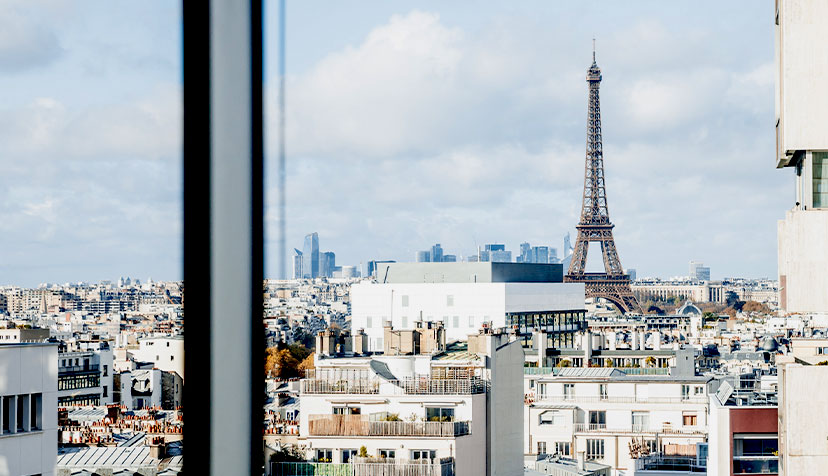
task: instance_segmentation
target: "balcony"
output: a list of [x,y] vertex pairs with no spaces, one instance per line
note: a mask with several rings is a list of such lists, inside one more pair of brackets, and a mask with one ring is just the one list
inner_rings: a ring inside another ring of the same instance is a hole
[[454,421],[440,422],[436,421],[418,422],[396,421],[370,421],[365,415],[309,415],[309,436],[362,436],[395,437],[409,436],[414,437],[456,437],[470,434],[470,423],[466,421]]
[[625,404],[632,403],[649,403],[678,404],[682,403],[697,404],[704,404],[708,402],[707,396],[677,397],[655,397],[633,396],[626,397],[600,396],[553,395],[545,394],[538,397],[535,402],[564,403],[621,403]]
[[59,367],[59,376],[63,375],[72,374],[91,373],[95,373],[99,372],[99,364],[90,364],[92,365],[80,366],[65,366]]
[[443,458],[431,460],[396,460],[368,462],[373,460],[366,458],[355,458],[355,463],[320,463],[300,462],[296,463],[282,462],[271,463],[271,467],[273,476],[455,476],[455,463],[453,458]]
[[707,473],[706,459],[699,459],[695,457],[685,456],[677,456],[658,454],[643,456],[635,460],[636,468],[636,472],[643,471],[656,471],[660,473],[668,471],[680,472],[703,473]]
[[702,427],[692,427],[688,426],[676,427],[669,425],[665,425],[661,427],[656,427],[648,425],[631,425],[628,427],[609,427],[605,424],[597,424],[575,423],[572,430],[577,433],[620,433],[631,434],[653,433],[666,434],[697,435],[702,436],[707,434],[707,430]]
[[306,394],[379,394],[402,395],[467,395],[485,393],[487,387],[486,381],[479,378],[449,379],[418,378],[401,380],[353,379],[334,380],[330,379],[302,379],[301,384],[301,393]]

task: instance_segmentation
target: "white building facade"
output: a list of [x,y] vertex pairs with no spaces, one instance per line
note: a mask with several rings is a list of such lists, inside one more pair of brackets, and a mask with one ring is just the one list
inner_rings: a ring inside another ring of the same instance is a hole
[[54,475],[57,453],[57,383],[58,379],[57,358],[58,349],[56,344],[36,343],[0,345],[0,475]]

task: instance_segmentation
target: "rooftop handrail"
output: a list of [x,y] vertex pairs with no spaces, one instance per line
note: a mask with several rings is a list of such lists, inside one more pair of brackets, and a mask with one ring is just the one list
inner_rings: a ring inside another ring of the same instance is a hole
[[396,395],[465,395],[483,393],[487,390],[487,383],[484,379],[477,377],[457,379],[448,379],[424,377],[416,377],[400,380],[362,379],[326,379],[306,378],[301,380],[301,393],[310,394],[373,394],[388,393]]
[[546,401],[551,402],[593,403],[691,403],[708,403],[708,396],[667,397],[633,396],[622,396],[576,395],[541,394],[536,396],[535,401],[540,402]]
[[430,437],[456,437],[470,434],[470,423],[466,421],[414,421],[371,421],[364,415],[309,415],[309,434],[313,436],[407,436]]
[[695,426],[691,427],[667,425],[659,426],[633,424],[628,427],[608,427],[604,424],[573,423],[573,430],[576,432],[601,432],[624,433],[645,433],[678,434],[702,435],[707,434],[706,428]]

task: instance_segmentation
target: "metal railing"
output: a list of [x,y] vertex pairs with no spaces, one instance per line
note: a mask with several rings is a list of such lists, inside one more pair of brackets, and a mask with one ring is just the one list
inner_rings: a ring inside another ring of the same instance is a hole
[[[627,375],[670,375],[670,369],[661,367],[611,367],[611,368],[620,370]],[[558,376],[565,367],[524,367],[524,375],[549,375]],[[597,367],[600,368],[607,368],[605,367]]]
[[402,380],[391,380],[385,381],[373,379],[344,380],[312,379],[302,379],[301,384],[301,393],[308,394],[377,394],[384,393],[396,395],[466,395],[484,393],[487,388],[486,381],[477,377],[464,379],[415,378]]
[[697,435],[703,435],[707,434],[707,430],[702,427],[687,427],[683,426],[679,427],[668,425],[657,427],[649,425],[641,425],[635,424],[628,427],[609,427],[605,424],[597,424],[575,423],[573,427],[574,432],[582,433],[587,432],[614,433],[633,433],[637,434],[644,433],[674,434]]
[[[442,458],[433,460],[395,460],[371,462],[338,463],[278,462],[271,463],[271,467],[273,476],[454,476],[455,472],[454,458]],[[363,458],[354,458],[358,460],[367,460]]]
[[59,367],[59,375],[72,373],[91,372],[99,372],[99,364],[91,364],[86,366],[65,366]]
[[591,403],[689,403],[702,404],[708,402],[707,397],[657,397],[631,396],[627,397],[609,396],[605,397],[601,396],[554,395],[546,394],[540,394],[535,401],[552,402]]
[[706,459],[698,459],[694,457],[664,455],[659,453],[640,457],[636,461],[636,470],[643,471],[677,471],[707,473]]
[[309,415],[309,435],[314,436],[406,436],[429,437],[456,437],[470,434],[470,423],[466,421],[448,421],[444,422],[436,421],[417,422],[397,421],[370,421],[365,415]]

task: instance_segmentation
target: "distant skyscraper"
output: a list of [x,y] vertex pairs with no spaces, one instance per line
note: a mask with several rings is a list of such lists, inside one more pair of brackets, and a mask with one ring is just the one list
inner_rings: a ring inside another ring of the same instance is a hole
[[304,278],[312,279],[319,276],[319,248],[318,233],[314,232],[305,236],[303,251],[302,273]]
[[293,259],[293,279],[302,279],[303,277],[302,269],[303,263],[303,252],[297,249],[293,249],[295,253]]
[[512,260],[511,251],[501,250],[494,250],[490,252],[490,262],[511,262]]
[[430,257],[432,262],[443,262],[443,250],[440,244],[438,243],[431,247]]
[[563,258],[565,258],[569,256],[573,253],[573,248],[571,244],[570,233],[567,233],[564,238],[564,243]]
[[332,277],[334,268],[336,267],[335,260],[335,252],[324,252],[320,253],[319,276],[324,277]]
[[536,263],[545,264],[549,262],[549,248],[546,246],[536,246],[532,247],[530,255],[531,263]]
[[431,252],[429,251],[418,251],[416,254],[416,262],[431,262]]
[[703,281],[710,281],[710,267],[703,267],[703,262],[699,261],[690,261],[689,270],[689,277],[696,280]]
[[635,281],[637,277],[636,269],[632,268],[625,270],[625,272],[628,276],[629,274],[630,281]]
[[558,261],[557,250],[558,249],[553,247],[549,247],[549,263],[557,263]]
[[531,253],[531,246],[528,242],[520,243],[520,255],[517,259],[518,262],[527,263],[531,263],[530,251]]
[[457,260],[457,256],[455,255],[449,254],[445,254],[447,255],[443,255],[443,257],[442,261],[445,262],[456,262]]

